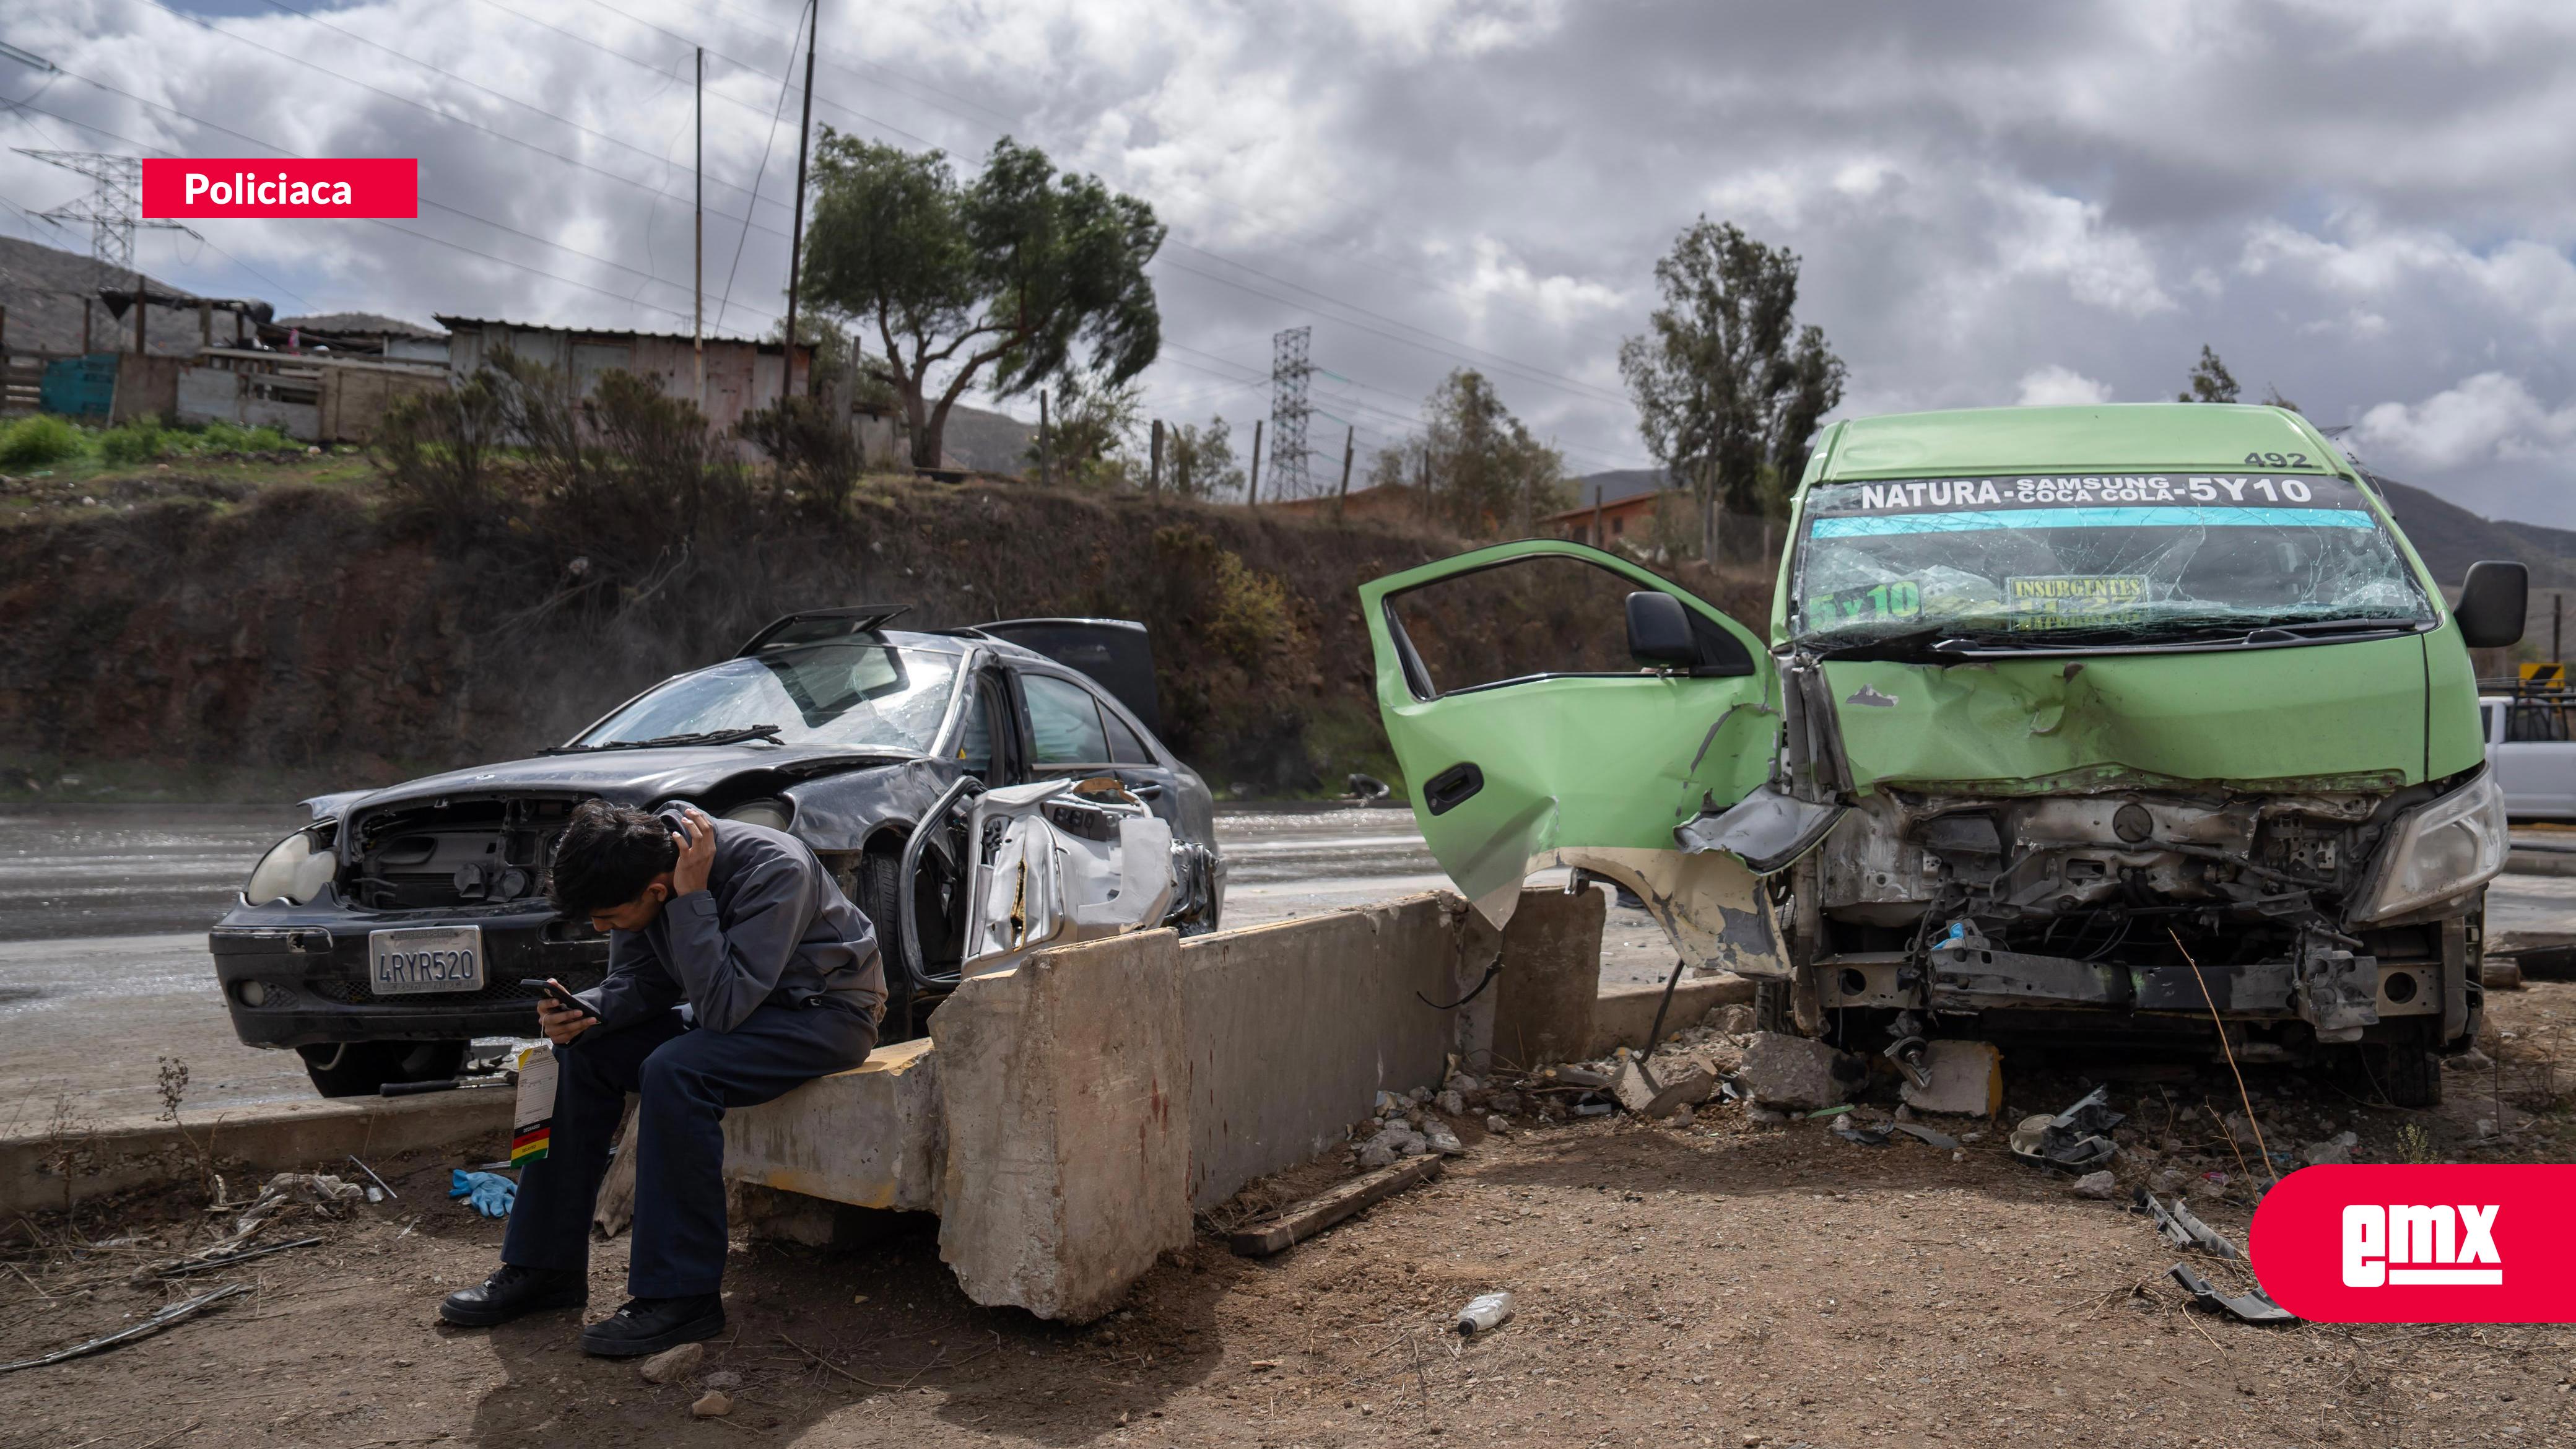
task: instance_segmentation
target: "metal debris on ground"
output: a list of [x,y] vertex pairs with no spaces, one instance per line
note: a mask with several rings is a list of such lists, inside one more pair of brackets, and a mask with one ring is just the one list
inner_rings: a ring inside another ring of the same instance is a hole
[[1477,1296],[1462,1308],[1456,1320],[1456,1329],[1463,1337],[1494,1331],[1511,1319],[1514,1313],[1514,1296],[1508,1291],[1497,1291]]
[[388,1199],[398,1198],[399,1194],[367,1164],[353,1154],[348,1159],[378,1187]]
[[2163,1237],[2174,1246],[2199,1249],[2225,1259],[2242,1259],[2244,1255],[2237,1250],[2232,1241],[2217,1232],[2191,1212],[2178,1195],[2169,1208],[2148,1191],[2141,1189],[2136,1192],[2134,1201],[2148,1211]]
[[2011,1134],[2008,1145],[2015,1156],[2035,1165],[2078,1173],[2089,1172],[2109,1162],[2118,1150],[2109,1135],[2126,1117],[2108,1106],[2107,1087],[2098,1087],[2065,1110],[2055,1115],[2039,1114],[2024,1118]]
[[1959,1140],[1918,1123],[1899,1121],[1891,1124],[1891,1130],[1911,1136],[1937,1149],[1948,1151],[1956,1151],[1961,1145]]
[[1849,1115],[1835,1118],[1832,1129],[1835,1135],[1848,1142],[1863,1146],[1882,1147],[1890,1143],[1889,1131],[1859,1126]]
[[2186,1264],[2177,1263],[2167,1271],[2204,1309],[2229,1313],[2241,1321],[2258,1324],[2299,1322],[2296,1316],[2281,1308],[2257,1287],[2237,1296],[2223,1293]]
[[211,1257],[192,1257],[158,1265],[138,1275],[165,1279],[181,1277],[289,1250],[316,1245],[325,1241],[319,1235]]
[[230,1298],[252,1291],[247,1284],[231,1284],[163,1308],[142,1321],[120,1330],[35,1358],[0,1365],[0,1373],[45,1366],[104,1351],[151,1335],[211,1308]]

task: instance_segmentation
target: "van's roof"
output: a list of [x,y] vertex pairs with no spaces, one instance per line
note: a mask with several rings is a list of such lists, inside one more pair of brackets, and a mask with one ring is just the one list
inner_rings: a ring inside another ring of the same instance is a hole
[[[2285,409],[2259,405],[2156,403],[1994,408],[1888,415],[1837,423],[1819,443],[1816,481],[2025,473],[2080,473],[2098,471],[2342,471],[2343,461],[2299,416]],[[2249,460],[2249,455],[2276,454],[2304,458],[2304,465]]]

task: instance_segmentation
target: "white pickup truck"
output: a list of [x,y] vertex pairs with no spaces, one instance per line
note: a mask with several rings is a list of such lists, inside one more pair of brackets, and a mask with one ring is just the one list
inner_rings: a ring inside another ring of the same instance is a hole
[[2508,815],[2515,820],[2576,820],[2576,737],[2571,737],[2571,712],[2576,712],[2576,697],[2553,695],[2482,695],[2479,701],[2486,755],[2505,794]]

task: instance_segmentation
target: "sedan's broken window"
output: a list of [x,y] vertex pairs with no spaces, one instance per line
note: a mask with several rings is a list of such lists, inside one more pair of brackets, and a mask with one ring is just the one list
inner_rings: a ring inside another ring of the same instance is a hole
[[943,722],[957,677],[957,657],[866,642],[834,642],[773,650],[675,678],[634,701],[585,734],[578,743],[592,745],[776,725],[780,743],[882,746],[917,752],[928,749]]
[[2433,612],[2389,534],[2353,482],[2322,476],[2176,474],[1911,480],[1817,486],[1806,500],[1792,592],[1803,641],[1835,645],[1913,633],[1954,634],[2005,645],[2039,645],[2077,636],[2141,642],[2277,626],[2429,623]]

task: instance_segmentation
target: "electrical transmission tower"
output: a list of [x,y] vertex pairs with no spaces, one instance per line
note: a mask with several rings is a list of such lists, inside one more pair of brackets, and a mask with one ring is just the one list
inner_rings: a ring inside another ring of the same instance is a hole
[[56,222],[86,221],[91,225],[93,260],[121,271],[134,272],[134,234],[137,228],[186,231],[195,236],[193,230],[175,221],[139,221],[140,163],[138,158],[105,154],[17,148],[18,153],[82,174],[97,183],[91,195],[37,215]]
[[1279,500],[1309,495],[1307,427],[1310,412],[1309,399],[1311,327],[1303,326],[1274,333],[1273,397],[1270,446],[1273,483],[1268,496]]

